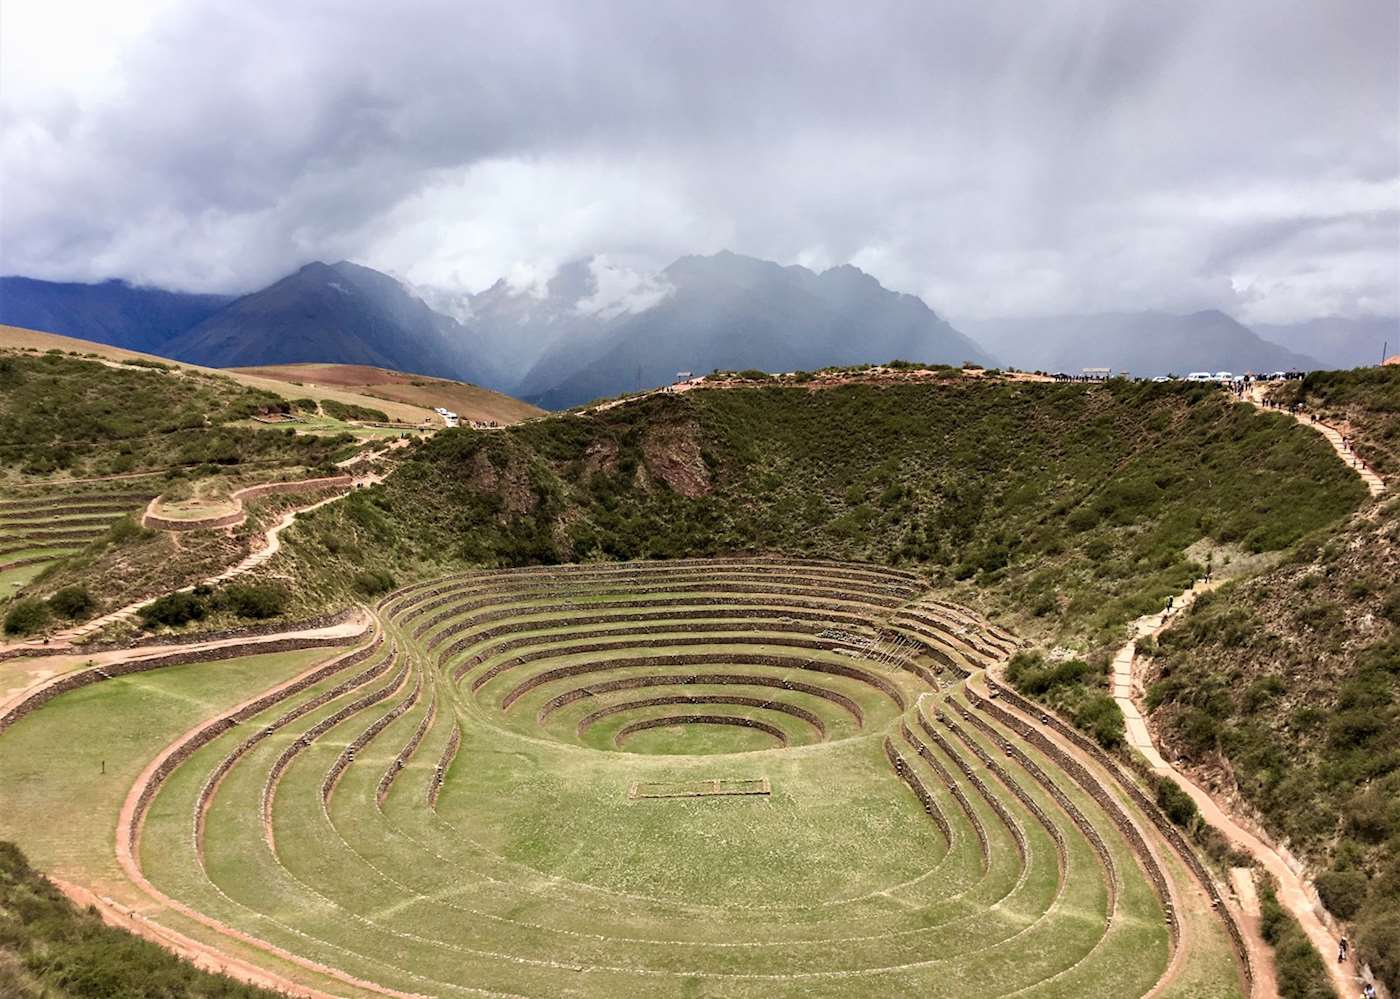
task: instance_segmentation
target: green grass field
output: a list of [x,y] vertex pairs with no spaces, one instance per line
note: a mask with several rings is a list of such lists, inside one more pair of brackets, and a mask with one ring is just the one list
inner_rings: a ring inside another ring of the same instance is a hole
[[[623,996],[1113,995],[1240,996],[1244,987],[1226,931],[1183,864],[1106,772],[1081,785],[1051,758],[975,707],[964,677],[1014,649],[1015,639],[967,611],[927,599],[915,575],[870,566],[754,558],[579,566],[463,574],[398,591],[381,606],[379,638],[359,651],[312,651],[161,669],[65,693],[0,733],[0,797],[19,806],[0,813],[0,839],[15,839],[41,868],[139,906],[156,921],[333,994],[362,995],[360,984],[422,995]],[[163,900],[143,895],[118,866],[119,810],[149,762],[191,728],[337,655],[335,669],[229,726],[222,724],[158,781],[133,831],[141,871]],[[741,787],[763,780],[769,793],[647,797],[632,788]],[[1163,892],[1168,884],[1186,933],[1170,931]],[[1113,818],[1121,812],[1146,839],[1136,848]],[[246,937],[230,938],[175,904]]]

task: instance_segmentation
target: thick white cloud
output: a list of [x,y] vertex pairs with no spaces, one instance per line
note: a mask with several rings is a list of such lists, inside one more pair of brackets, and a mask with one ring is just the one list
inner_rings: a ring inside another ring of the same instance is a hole
[[1100,0],[1047,4],[938,2],[637,4],[629,0],[363,4],[208,0],[84,3],[6,0],[0,25],[0,272],[90,280],[115,276],[191,289],[244,290],[311,259],[351,257],[430,286],[479,290],[505,274],[516,287],[540,286],[561,262],[596,253],[613,265],[603,309],[645,293],[624,274],[652,272],[682,254],[730,248],[791,263],[851,263],[957,317],[1105,309],[1224,307],[1249,320],[1400,311],[1400,11],[1391,0],[1182,0],[1169,4]]

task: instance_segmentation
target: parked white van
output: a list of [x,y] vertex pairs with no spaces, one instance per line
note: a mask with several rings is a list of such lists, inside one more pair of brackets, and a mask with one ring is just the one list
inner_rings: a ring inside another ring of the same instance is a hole
[[1189,382],[1208,382],[1214,380],[1211,372],[1190,372],[1185,379]]

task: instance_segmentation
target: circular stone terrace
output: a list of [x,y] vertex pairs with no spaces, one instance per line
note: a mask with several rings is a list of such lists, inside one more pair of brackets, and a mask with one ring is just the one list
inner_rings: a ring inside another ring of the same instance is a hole
[[1013,652],[1016,639],[968,610],[931,597],[914,574],[849,563],[738,558],[471,572],[409,587],[384,599],[364,643],[185,735],[148,766],[131,790],[116,836],[125,872],[188,921],[331,991],[362,994],[577,996],[1244,995],[1249,987],[1232,924],[1195,859],[1117,766],[989,682],[982,671]]

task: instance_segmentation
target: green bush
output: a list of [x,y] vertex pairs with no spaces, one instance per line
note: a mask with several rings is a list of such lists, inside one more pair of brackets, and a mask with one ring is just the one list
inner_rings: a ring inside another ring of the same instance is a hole
[[284,586],[268,583],[230,583],[220,592],[214,602],[216,608],[228,610],[242,618],[262,620],[278,616],[283,613],[290,599],[290,593]]
[[1155,799],[1157,804],[1175,825],[1189,829],[1194,823],[1198,815],[1198,811],[1195,801],[1172,779],[1164,777],[1156,780]]
[[1334,999],[1335,993],[1331,986],[1322,956],[1317,952],[1301,927],[1279,903],[1274,888],[1266,884],[1260,893],[1261,921],[1261,933],[1274,950],[1279,995],[1286,999]]
[[393,590],[396,584],[393,576],[388,571],[375,569],[359,572],[354,576],[353,585],[356,591],[368,597],[377,596]]
[[50,609],[63,618],[74,620],[87,615],[96,607],[96,601],[86,587],[81,585],[72,585],[59,590],[48,601]]
[[1113,749],[1123,744],[1125,736],[1125,721],[1121,710],[1113,698],[1104,693],[1087,696],[1081,707],[1074,714],[1074,721],[1077,727],[1091,734],[1099,744],[1108,749]]
[[1356,944],[1358,957],[1372,968],[1373,972],[1386,984],[1393,994],[1400,985],[1400,912],[1393,907],[1388,911],[1379,911],[1368,917],[1363,917],[1358,923],[1356,931]]
[[13,604],[5,615],[3,628],[6,635],[25,635],[34,633],[49,623],[51,616],[49,607],[39,598],[30,597],[19,599]]
[[0,993],[6,996],[65,997],[80,999],[272,999],[272,993],[201,970],[159,946],[121,928],[108,926],[94,908],[81,909],[71,903],[43,875],[32,869],[19,849],[12,843],[0,842],[0,971]]
[[348,421],[353,420],[375,422],[388,422],[388,417],[386,413],[380,410],[353,404],[349,404],[330,399],[323,399],[320,403],[321,409],[328,415],[336,419]]
[[1366,900],[1368,888],[1368,878],[1364,872],[1351,870],[1329,870],[1317,876],[1315,880],[1319,895],[1327,909],[1340,919],[1348,920],[1354,917]]
[[191,592],[181,591],[163,596],[139,609],[138,614],[144,626],[150,628],[159,626],[178,627],[193,621],[201,620],[207,615],[208,609],[205,601],[201,596]]
[[107,539],[108,543],[119,545],[133,541],[142,540],[154,537],[155,532],[142,526],[136,517],[128,514],[119,518],[112,523],[108,530]]

